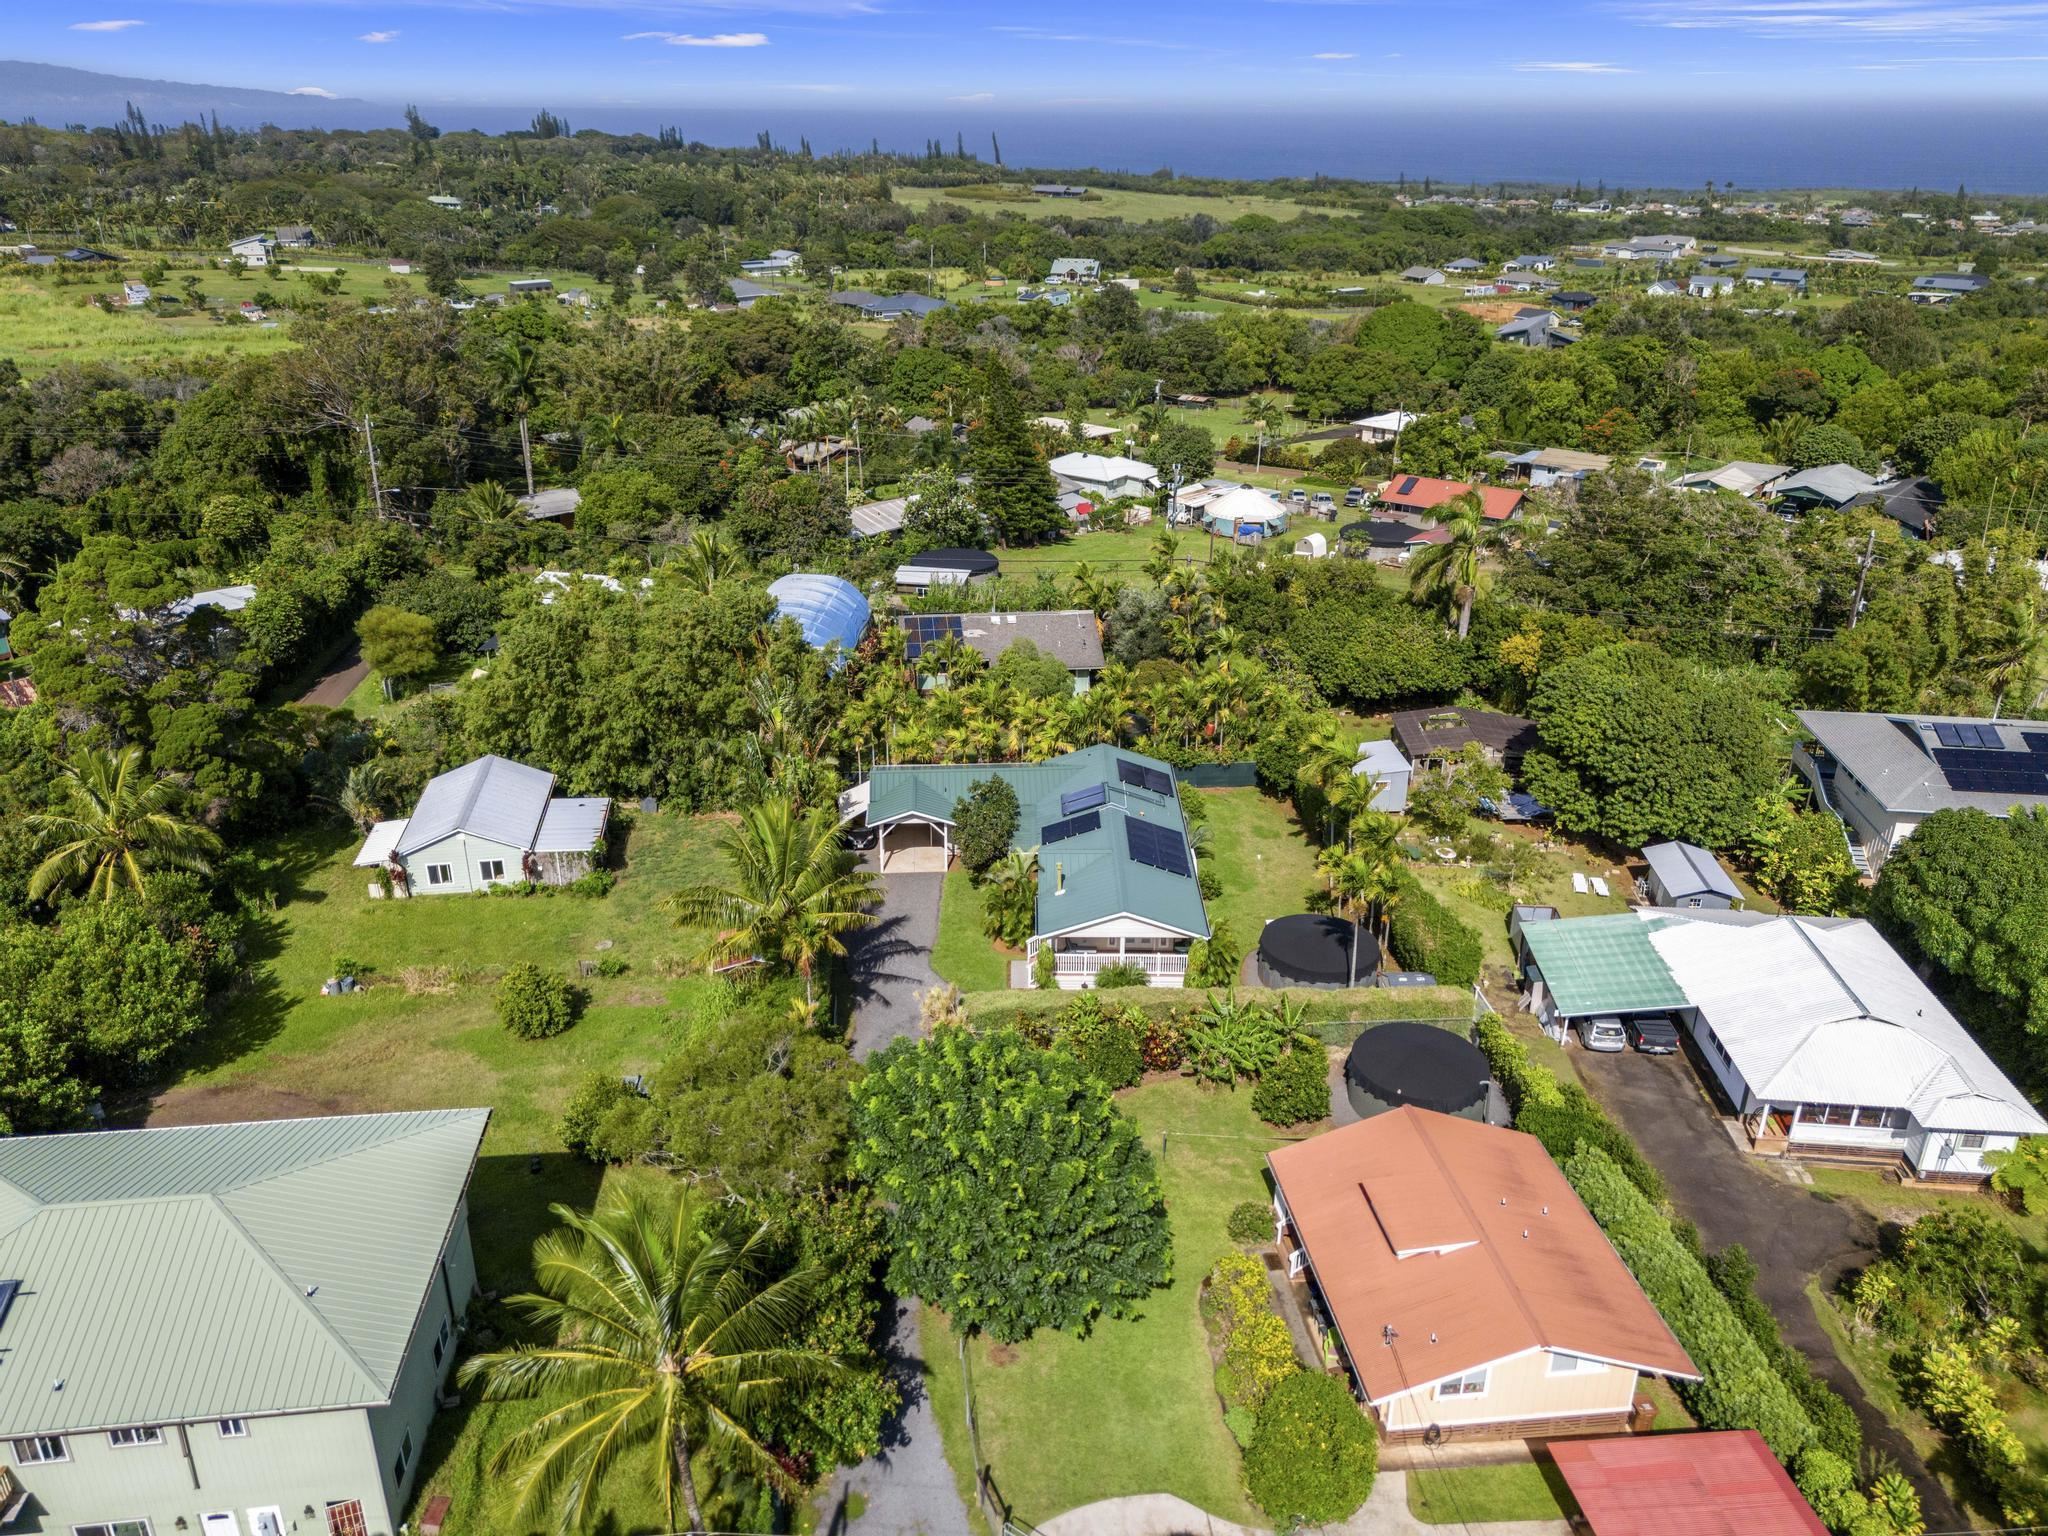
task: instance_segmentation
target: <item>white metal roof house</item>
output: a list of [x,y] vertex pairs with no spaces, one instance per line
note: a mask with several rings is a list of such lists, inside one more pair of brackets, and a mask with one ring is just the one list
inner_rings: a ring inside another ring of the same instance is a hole
[[1048,465],[1060,490],[1077,492],[1105,500],[1149,495],[1158,488],[1159,479],[1156,467],[1134,458],[1071,452],[1052,459]]
[[1359,439],[1365,443],[1380,444],[1392,442],[1410,425],[1420,418],[1414,414],[1397,409],[1350,422],[1359,430]]
[[233,240],[228,245],[230,257],[240,259],[250,268],[265,267],[269,264],[273,242],[268,236],[256,235]]
[[84,1536],[356,1536],[397,1531],[417,1490],[420,1463],[476,1281],[466,1197],[490,1111],[455,1109],[0,1139],[0,1474],[0,1526]]
[[1094,258],[1064,257],[1054,260],[1050,265],[1047,281],[1054,283],[1091,283],[1097,281],[1100,275],[1100,261]]
[[1860,919],[1639,908],[1627,914],[1546,922],[1522,928],[1532,1003],[1547,1025],[1561,1034],[1564,1021],[1601,1014],[1670,1014],[1691,1032],[1706,1069],[1739,1118],[1753,1149],[1762,1154],[1868,1162],[1920,1179],[1982,1180],[1985,1153],[2011,1148],[2020,1136],[2048,1133],[2048,1122],[1871,924]]
[[1822,804],[1843,822],[1853,861],[1861,871],[1876,872],[1892,850],[1932,814],[1942,809],[1974,808],[1996,817],[2007,817],[2015,807],[2048,807],[2048,725],[1974,718],[1801,710],[1797,715],[1805,734],[1793,753],[1793,766],[1813,785]]
[[572,487],[540,490],[518,498],[518,505],[530,521],[553,521],[565,530],[573,529],[576,515],[581,503],[581,491]]
[[1791,472],[1788,466],[1766,464],[1753,461],[1733,461],[1715,469],[1683,475],[1672,482],[1675,489],[1705,492],[1728,490],[1745,497],[1753,497],[1770,489]]
[[607,798],[553,797],[554,776],[546,771],[489,754],[429,780],[410,818],[380,822],[373,826],[353,862],[357,868],[383,868],[398,895],[472,892],[497,884],[530,880],[553,885],[566,884],[591,871],[608,825],[610,802]]

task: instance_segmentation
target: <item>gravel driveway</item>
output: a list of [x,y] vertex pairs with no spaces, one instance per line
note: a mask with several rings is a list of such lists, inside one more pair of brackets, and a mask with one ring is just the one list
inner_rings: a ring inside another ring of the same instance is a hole
[[1844,1201],[1832,1201],[1786,1179],[1777,1164],[1756,1159],[1736,1148],[1694,1068],[1685,1056],[1644,1056],[1634,1052],[1603,1054],[1573,1048],[1571,1058],[1589,1089],[1621,1124],[1664,1178],[1677,1211],[1695,1224],[1710,1252],[1740,1241],[1758,1266],[1757,1293],[1775,1315],[1784,1340],[1805,1355],[1817,1373],[1849,1401],[1863,1427],[1866,1444],[1895,1460],[1917,1486],[1930,1530],[1959,1530],[1967,1524],[1903,1435],[1870,1404],[1823,1331],[1804,1288],[1817,1275],[1825,1291],[1842,1271],[1876,1257],[1878,1226],[1861,1208]]
[[[925,1369],[919,1341],[919,1302],[907,1298],[896,1301],[891,1332],[885,1351],[892,1375],[902,1394],[903,1406],[896,1419],[884,1427],[882,1449],[866,1462],[835,1474],[827,1490],[822,1512],[824,1536],[968,1536],[970,1520],[946,1458],[925,1385]],[[851,1497],[857,1493],[866,1505],[857,1518],[851,1517]]]
[[853,1005],[851,1041],[854,1057],[863,1060],[896,1039],[918,1034],[921,994],[940,984],[929,961],[936,939],[944,875],[934,873],[881,876],[884,895],[874,923],[856,933],[848,944],[848,969]]

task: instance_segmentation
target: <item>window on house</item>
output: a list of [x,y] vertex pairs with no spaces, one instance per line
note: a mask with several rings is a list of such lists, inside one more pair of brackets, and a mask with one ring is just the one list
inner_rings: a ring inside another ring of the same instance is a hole
[[429,886],[452,884],[452,866],[445,864],[429,864],[426,871]]
[[1850,1105],[1831,1105],[1825,1106],[1826,1117],[1824,1122],[1830,1126],[1852,1126],[1855,1118],[1855,1107]]
[[218,1434],[223,1438],[247,1438],[248,1432],[246,1421],[241,1418],[224,1418],[217,1421]]
[[437,1367],[443,1362],[450,1333],[449,1322],[444,1318],[440,1323],[433,1349],[434,1362]]
[[152,1536],[152,1527],[145,1517],[71,1526],[72,1536]]
[[393,1465],[394,1483],[402,1485],[405,1481],[413,1451],[413,1444],[409,1430],[403,1436],[400,1449]]
[[1980,1150],[1985,1146],[1986,1138],[1983,1133],[1964,1133],[1957,1138],[1958,1145],[1965,1150]]
[[132,1426],[108,1431],[109,1445],[119,1448],[162,1444],[163,1432],[159,1426]]
[[67,1448],[61,1435],[22,1437],[12,1442],[15,1461],[22,1465],[31,1465],[69,1461]]
[[480,860],[479,869],[480,877],[486,881],[502,880],[504,876],[504,865],[502,860]]
[[1602,1371],[1606,1368],[1602,1362],[1581,1356],[1554,1351],[1549,1355],[1547,1375],[1560,1376]]
[[367,1523],[360,1501],[356,1500],[329,1502],[326,1509],[329,1536],[368,1536]]
[[1699,908],[1702,904],[1702,898],[1695,896],[1686,898],[1685,906],[1689,908]]
[[1904,1124],[1904,1110],[1873,1107],[1862,1107],[1857,1110],[1855,1123],[1860,1128],[1897,1129]]
[[1483,1367],[1443,1381],[1437,1386],[1435,1395],[1438,1399],[1457,1397],[1475,1397],[1484,1395],[1488,1386],[1490,1368]]

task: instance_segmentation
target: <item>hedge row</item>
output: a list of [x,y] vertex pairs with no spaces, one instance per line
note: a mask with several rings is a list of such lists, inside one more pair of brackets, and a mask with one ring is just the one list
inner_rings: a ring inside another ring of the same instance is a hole
[[1803,1406],[1814,1425],[1819,1443],[1852,1467],[1859,1462],[1863,1448],[1862,1430],[1852,1408],[1841,1395],[1815,1374],[1806,1356],[1784,1343],[1775,1317],[1753,1290],[1758,1267],[1742,1244],[1733,1244],[1706,1259],[1706,1270],[1733,1310]]
[[1431,973],[1442,985],[1470,987],[1479,979],[1483,955],[1481,935],[1445,908],[1416,878],[1404,871],[1399,882],[1400,894],[1391,914],[1388,937],[1391,955],[1403,969]]
[[1650,1202],[1661,1203],[1667,1194],[1660,1174],[1641,1154],[1627,1133],[1614,1123],[1578,1083],[1560,1083],[1555,1074],[1530,1059],[1526,1046],[1494,1015],[1486,1015],[1477,1026],[1478,1043],[1513,1112],[1515,1128],[1536,1136],[1553,1158],[1561,1163],[1583,1143],[1598,1147],[1615,1162]]
[[[1296,989],[1240,988],[1234,994],[1241,1003],[1275,1006],[1282,997],[1304,1007],[1309,1026],[1413,1019],[1442,1020],[1463,1029],[1470,1024],[1473,1002],[1469,989],[1450,986],[1414,988]],[[961,1001],[971,1024],[978,1028],[1014,1024],[1029,1033],[1027,1021],[1057,1015],[1072,1003],[1077,993],[1056,990],[998,991],[965,994]],[[1154,1018],[1197,1011],[1206,1000],[1204,993],[1191,989],[1146,987],[1120,990],[1114,1000],[1119,1009],[1136,1009]],[[1338,1038],[1318,1028],[1326,1043],[1348,1044],[1355,1031]]]

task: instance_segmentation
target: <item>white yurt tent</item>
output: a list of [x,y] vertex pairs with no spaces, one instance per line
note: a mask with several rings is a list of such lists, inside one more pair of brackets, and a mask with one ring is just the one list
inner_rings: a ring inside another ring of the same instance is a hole
[[1288,511],[1272,497],[1252,487],[1240,486],[1227,492],[1208,505],[1204,512],[1204,522],[1211,532],[1237,540],[1250,542],[1272,537],[1285,531]]

